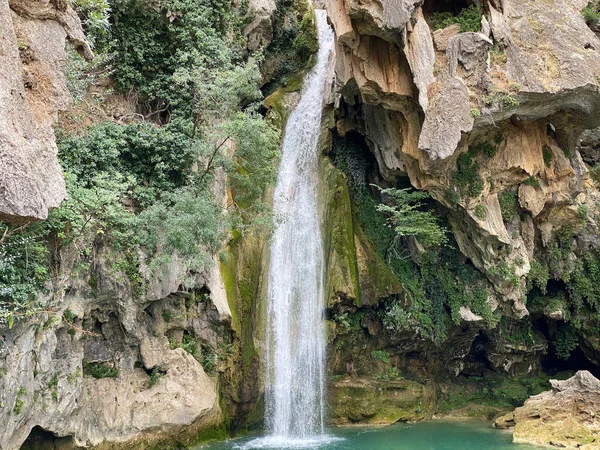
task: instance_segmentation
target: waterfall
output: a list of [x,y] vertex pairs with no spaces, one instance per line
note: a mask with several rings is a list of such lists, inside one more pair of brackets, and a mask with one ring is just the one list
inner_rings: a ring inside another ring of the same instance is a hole
[[265,394],[267,431],[270,436],[293,440],[314,437],[324,432],[325,334],[322,312],[324,307],[323,289],[324,279],[323,244],[319,222],[317,205],[318,139],[320,130],[322,106],[329,56],[333,46],[333,32],[327,23],[325,10],[316,10],[319,48],[316,64],[305,80],[300,102],[288,119],[283,144],[283,154],[273,200],[275,230],[272,242],[269,274]]

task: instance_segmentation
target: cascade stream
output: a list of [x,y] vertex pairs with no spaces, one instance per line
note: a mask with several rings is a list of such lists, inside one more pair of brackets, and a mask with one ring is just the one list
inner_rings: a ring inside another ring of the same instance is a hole
[[323,319],[323,245],[317,209],[318,140],[320,128],[323,96],[329,58],[333,45],[333,30],[328,26],[325,10],[316,10],[319,48],[316,64],[305,80],[300,102],[288,119],[283,145],[283,155],[274,194],[274,219],[275,229],[271,247],[271,256],[269,272],[265,395],[267,432],[269,436],[288,440],[312,438],[324,433],[325,335]]

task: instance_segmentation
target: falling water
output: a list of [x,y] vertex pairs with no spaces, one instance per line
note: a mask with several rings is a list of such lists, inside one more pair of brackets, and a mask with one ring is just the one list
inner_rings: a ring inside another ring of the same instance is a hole
[[323,305],[323,246],[317,211],[318,140],[320,128],[322,105],[329,56],[333,45],[333,32],[327,23],[325,10],[316,10],[319,47],[317,63],[305,81],[300,102],[289,118],[283,144],[283,154],[274,195],[275,228],[271,249],[267,334],[265,399],[266,403],[266,420],[268,435],[288,441],[315,437],[324,432],[324,381],[325,333],[322,315]]

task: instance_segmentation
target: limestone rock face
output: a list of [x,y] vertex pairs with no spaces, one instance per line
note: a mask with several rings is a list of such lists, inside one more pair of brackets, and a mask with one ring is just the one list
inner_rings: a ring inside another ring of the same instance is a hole
[[560,447],[592,449],[598,448],[600,440],[600,421],[596,414],[600,407],[600,381],[587,371],[579,371],[572,378],[563,381],[551,380],[552,390],[530,397],[523,406],[508,414],[497,419],[495,424],[499,428],[514,428],[514,442],[525,443],[556,446]]
[[49,209],[57,207],[66,196],[65,186],[61,170],[57,160],[57,149],[52,127],[55,121],[58,110],[67,108],[70,99],[63,70],[65,59],[65,43],[67,39],[90,59],[92,54],[84,36],[79,19],[71,7],[66,4],[25,0],[3,0],[0,4],[0,52],[3,68],[0,78],[0,107],[3,112],[0,118],[0,219],[17,222],[46,218]]
[[273,16],[276,10],[276,6],[274,0],[250,0],[249,5],[249,13],[253,15],[253,20],[245,27],[244,32],[247,38],[247,46],[249,50],[254,51],[261,48],[266,48],[271,42],[273,38]]
[[[126,274],[115,272],[110,263],[115,256],[110,249],[99,248],[93,275],[96,287],[92,290],[88,272],[72,278],[77,262],[67,258],[63,259],[63,284],[56,286],[47,311],[26,322],[19,322],[11,329],[1,328],[0,353],[0,448],[4,450],[18,450],[35,426],[77,447],[144,449],[151,445],[193,444],[201,431],[220,425],[223,419],[219,401],[216,371],[218,362],[215,352],[212,373],[205,371],[199,360],[211,361],[208,349],[217,352],[224,345],[223,340],[231,331],[231,313],[224,297],[223,283],[217,268],[197,276],[196,286],[205,293],[196,298],[179,290],[182,279],[175,276],[180,270],[177,263],[144,274],[148,278],[167,279],[168,283],[162,285],[163,298],[157,298],[157,289],[148,292],[149,297],[135,295]],[[65,248],[65,255],[73,251]]]
[[[573,213],[585,207],[593,218],[598,208],[584,161],[596,162],[593,132],[581,141],[583,160],[578,150],[580,132],[600,125],[600,93],[597,76],[600,71],[600,40],[586,24],[579,10],[585,5],[580,0],[560,0],[549,5],[542,2],[512,0],[488,2],[483,12],[481,32],[461,33],[459,24],[432,32],[427,22],[433,6],[416,2],[356,2],[352,0],[329,0],[326,4],[336,34],[335,131],[342,136],[352,130],[361,133],[377,161],[379,174],[386,182],[393,183],[402,175],[408,176],[413,187],[426,190],[449,210],[449,220],[461,251],[486,275],[495,289],[497,305],[517,318],[529,314],[522,300],[525,293],[524,277],[529,273],[532,258],[544,250],[554,232],[566,224],[591,236],[598,227],[592,219],[583,225]],[[464,153],[471,152],[480,177],[477,188],[470,193],[457,186],[458,158]],[[498,266],[508,267],[512,276],[498,276]],[[393,6],[397,9],[393,18],[385,15]],[[479,145],[487,145],[488,152],[476,152]],[[487,212],[482,220],[474,212]]]

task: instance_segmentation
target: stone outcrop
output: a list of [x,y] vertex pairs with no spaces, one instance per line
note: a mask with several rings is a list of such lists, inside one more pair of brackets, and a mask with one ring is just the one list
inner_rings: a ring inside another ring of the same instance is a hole
[[[74,249],[64,248],[62,271],[70,276],[58,277],[46,310],[37,314],[33,320],[18,323],[11,329],[1,328],[0,355],[0,448],[4,450],[18,450],[34,428],[41,429],[71,446],[103,448],[145,448],[149,445],[193,444],[207,430],[222,429],[223,418],[216,375],[236,358],[235,348],[226,349],[225,340],[231,342],[232,315],[225,296],[225,287],[217,265],[196,276],[194,289],[183,291],[180,286],[191,275],[183,272],[176,261],[160,269],[144,269],[146,290],[143,295],[125,275],[110,265],[115,255],[109,247],[97,246],[95,268],[90,272],[78,272],[76,268],[80,261],[68,257]],[[236,413],[233,405],[229,412]]]
[[244,33],[247,38],[247,47],[251,52],[259,49],[268,47],[273,38],[273,17],[276,11],[276,6],[274,0],[250,0],[248,8],[248,12],[252,17],[251,21],[244,29]]
[[57,207],[66,196],[65,185],[60,167],[57,160],[57,150],[53,129],[59,110],[68,108],[70,97],[63,71],[66,59],[65,44],[67,40],[87,58],[92,58],[92,53],[83,33],[79,19],[71,7],[65,2],[38,2],[26,0],[3,0],[0,4],[0,49],[3,65],[0,83],[0,106],[3,112],[0,118],[0,219],[17,222],[46,218],[49,209]]
[[387,425],[402,421],[411,421],[420,420],[431,416],[434,411],[435,401],[435,394],[432,388],[415,382],[406,380],[376,381],[369,379],[346,377],[330,384],[328,391],[328,402],[331,412],[331,422],[335,425],[346,425],[355,423],[377,425]]
[[[489,279],[494,286],[497,304],[515,317],[524,317],[528,312],[522,300],[532,257],[544,250],[552,233],[567,223],[579,231],[584,227],[571,213],[584,205],[593,217],[597,208],[585,165],[577,149],[579,135],[585,129],[597,126],[600,115],[600,93],[596,76],[600,71],[600,40],[588,27],[580,13],[582,1],[561,0],[550,7],[539,2],[510,0],[485,4],[481,32],[461,33],[459,24],[432,32],[427,21],[434,5],[408,1],[397,5],[394,20],[385,17],[386,7],[363,1],[358,8],[353,0],[329,0],[326,5],[336,32],[335,131],[341,135],[353,130],[360,132],[377,160],[379,173],[386,182],[394,183],[400,176],[408,176],[414,187],[427,190],[450,211],[449,218],[460,249]],[[456,187],[457,158],[483,142],[496,148],[488,154],[475,154],[480,180],[480,189],[468,194]],[[515,216],[503,218],[498,197],[514,191],[518,202]],[[507,277],[497,277],[498,265],[510,267],[520,283],[508,283]],[[475,216],[475,210],[487,212],[484,220]],[[592,162],[591,149],[583,157]]]
[[597,449],[600,445],[600,421],[596,414],[600,408],[600,381],[587,371],[579,371],[573,377],[563,381],[557,380],[551,380],[551,390],[529,398],[522,407],[518,408],[513,412],[498,418],[494,424],[499,428],[514,428],[513,442],[546,445],[570,448]]

